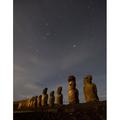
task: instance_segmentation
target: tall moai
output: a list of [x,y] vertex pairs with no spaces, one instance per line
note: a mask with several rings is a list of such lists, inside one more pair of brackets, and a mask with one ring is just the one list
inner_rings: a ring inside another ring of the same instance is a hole
[[42,99],[41,105],[43,106],[47,106],[48,100],[48,96],[47,92],[48,88],[45,88],[44,90],[43,88]]
[[54,106],[55,99],[54,92],[55,91],[51,91],[50,93],[49,100],[49,106],[52,107]]
[[79,92],[77,88],[76,87],[76,80],[75,76],[72,75],[68,77],[68,100],[69,104],[78,104],[79,102]]
[[63,100],[62,87],[61,86],[57,88],[56,100],[56,104],[59,105],[63,105]]
[[97,88],[95,84],[93,83],[92,82],[92,75],[86,75],[84,78],[84,87],[83,88],[85,100],[87,102],[95,101],[99,101],[99,99],[97,93]]
[[39,96],[38,97],[38,102],[37,107],[41,107],[42,105],[41,106],[42,99],[42,95],[41,95]]

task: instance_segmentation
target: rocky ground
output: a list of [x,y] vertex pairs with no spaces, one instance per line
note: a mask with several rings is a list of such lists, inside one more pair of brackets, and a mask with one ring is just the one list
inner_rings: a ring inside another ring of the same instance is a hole
[[106,101],[102,101],[98,102],[84,103],[81,103],[77,105],[65,105],[61,107],[47,108],[43,109],[43,110],[27,111],[18,111],[20,112],[16,111],[16,113],[14,110],[14,120],[106,120]]

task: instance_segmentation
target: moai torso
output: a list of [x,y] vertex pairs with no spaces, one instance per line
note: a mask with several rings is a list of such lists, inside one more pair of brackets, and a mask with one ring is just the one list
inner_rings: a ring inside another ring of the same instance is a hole
[[54,92],[53,90],[51,93],[50,91],[49,102],[49,106],[52,107],[54,106],[55,99]]
[[27,101],[27,107],[30,108],[30,97]]
[[35,108],[37,108],[38,100],[38,96],[35,96]]
[[95,84],[93,83],[92,82],[92,76],[91,75],[87,75],[84,79],[84,89],[83,87],[85,99],[86,102],[95,101],[99,101],[99,99],[97,93],[97,88]]
[[36,97],[32,97],[31,100],[31,109],[35,109],[36,105]]
[[37,106],[40,107],[41,107],[42,97],[42,96],[41,94],[38,98],[38,102]]
[[56,104],[59,105],[63,105],[63,96],[61,92],[62,92],[62,87],[58,87],[57,91],[56,100]]
[[73,76],[69,76],[68,81],[68,100],[69,104],[75,104],[79,103],[79,93],[77,88],[76,87],[76,78]]
[[47,106],[48,99],[47,88],[46,88],[43,90],[42,99],[41,105],[43,106]]

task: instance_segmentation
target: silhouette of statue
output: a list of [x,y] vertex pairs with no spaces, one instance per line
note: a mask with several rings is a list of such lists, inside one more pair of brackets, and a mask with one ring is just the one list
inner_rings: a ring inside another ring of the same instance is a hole
[[68,77],[68,100],[69,104],[78,104],[79,102],[79,93],[77,88],[76,87],[76,80],[75,76],[72,75]]
[[61,92],[62,92],[62,87],[61,86],[57,88],[56,103],[58,105],[63,105],[63,96]]
[[87,75],[86,77],[85,75],[84,82],[84,87],[83,88],[85,100],[86,102],[95,101],[99,101],[99,99],[97,93],[97,88],[95,84],[93,83],[92,82],[92,75]]
[[37,106],[40,107],[41,107],[42,97],[42,96],[41,94],[38,98],[38,102]]
[[52,107],[54,106],[55,99],[54,92],[55,91],[51,91],[50,93],[49,100],[49,106]]
[[34,97],[35,101],[35,108],[37,108],[38,100],[38,96],[36,96]]
[[42,103],[41,101],[42,105],[42,106],[46,106],[48,101],[48,96],[47,92],[48,88],[44,88],[46,89],[43,89],[42,98]]

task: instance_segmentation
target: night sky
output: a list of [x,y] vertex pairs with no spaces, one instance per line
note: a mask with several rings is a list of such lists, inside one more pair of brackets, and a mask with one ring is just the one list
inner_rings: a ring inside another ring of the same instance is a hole
[[64,102],[67,102],[67,80],[68,76],[72,74],[76,76],[77,87],[79,90],[79,96],[81,103],[83,100],[83,77],[87,74],[93,74],[93,82],[96,83],[98,90],[98,94],[101,100],[106,98],[106,4],[106,0],[14,0],[14,100],[24,99],[25,98],[41,94],[43,88],[48,87],[48,93],[52,90],[56,90],[57,86],[61,85],[63,88]]

